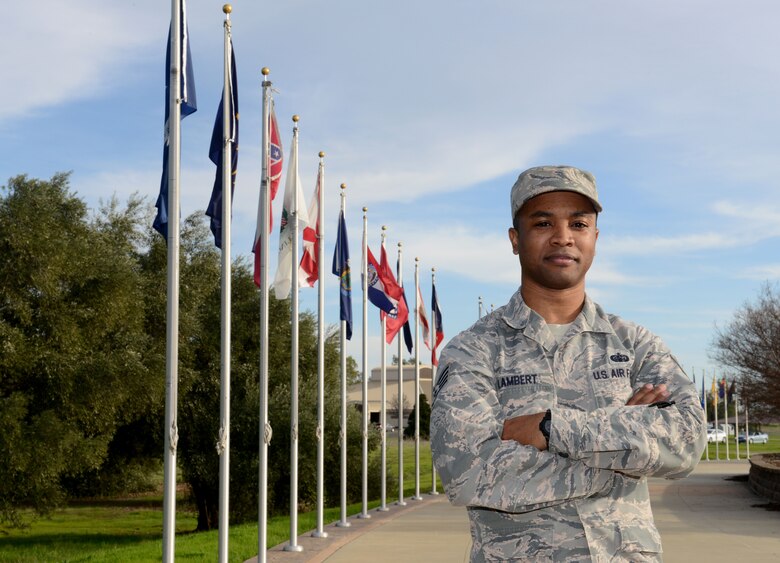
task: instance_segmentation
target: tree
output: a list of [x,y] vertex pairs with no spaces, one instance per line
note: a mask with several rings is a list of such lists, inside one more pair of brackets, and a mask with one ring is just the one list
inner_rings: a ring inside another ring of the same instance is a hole
[[751,407],[751,417],[759,418],[763,416],[780,416],[780,288],[767,283],[763,286],[755,303],[746,303],[737,311],[729,324],[723,329],[716,328],[716,335],[712,345],[714,358],[720,363],[737,371],[739,378],[739,394]]
[[121,229],[122,221],[131,221],[138,209],[133,202],[123,211],[105,212],[99,220],[90,220],[85,204],[70,192],[68,174],[57,174],[47,181],[30,179],[23,175],[11,178],[0,195],[0,335],[0,485],[0,520],[20,523],[18,508],[27,505],[44,514],[65,498],[64,481],[100,467],[106,458],[108,447],[119,425],[133,419],[160,386],[156,385],[142,358],[149,343],[145,334],[143,310],[136,306],[142,299],[134,252],[136,231]]
[[[425,440],[429,439],[430,418],[431,408],[424,393],[420,393],[419,397],[420,415],[420,438]],[[415,434],[416,405],[409,416],[407,425],[404,431],[404,436],[408,438],[413,438]]]

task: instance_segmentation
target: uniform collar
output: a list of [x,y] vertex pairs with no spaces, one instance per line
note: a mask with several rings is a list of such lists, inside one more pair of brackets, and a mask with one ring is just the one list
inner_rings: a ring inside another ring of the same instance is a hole
[[[541,316],[526,305],[519,288],[504,308],[502,318],[510,327],[523,331],[526,335],[540,342],[546,342],[551,335],[545,321]],[[574,329],[578,332],[601,332],[608,333],[613,332],[612,327],[601,307],[592,301],[586,293],[582,310],[572,323],[570,330]]]

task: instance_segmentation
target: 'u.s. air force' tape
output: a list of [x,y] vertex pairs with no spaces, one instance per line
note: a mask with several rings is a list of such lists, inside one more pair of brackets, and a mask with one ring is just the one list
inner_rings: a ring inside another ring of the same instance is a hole
[[433,399],[435,400],[438,394],[443,387],[447,383],[449,371],[449,365],[446,365],[440,372],[433,390]]

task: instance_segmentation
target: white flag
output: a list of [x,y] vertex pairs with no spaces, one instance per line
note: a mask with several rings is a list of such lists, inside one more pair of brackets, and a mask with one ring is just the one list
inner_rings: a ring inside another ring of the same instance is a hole
[[417,289],[418,311],[422,328],[422,335],[424,344],[430,349],[430,337],[429,330],[430,332],[430,327],[422,297],[419,287]]
[[[297,268],[298,256],[293,257],[293,227],[296,219],[298,223],[298,234],[309,222],[308,216],[302,191],[302,187],[298,172],[298,140],[296,131],[291,148],[290,161],[286,180],[281,222],[281,227],[279,243],[279,255],[277,269],[273,285],[276,299],[284,299],[290,296],[293,262]],[[295,194],[297,194],[298,209],[295,208]]]
[[308,218],[314,223],[315,227],[309,226],[302,230],[303,234],[303,255],[299,267],[299,287],[313,287],[318,279],[319,270],[318,266],[319,258],[319,242],[318,237],[320,236],[319,213],[319,203],[322,180],[322,166],[318,170],[317,181],[314,192],[309,204],[308,213]]

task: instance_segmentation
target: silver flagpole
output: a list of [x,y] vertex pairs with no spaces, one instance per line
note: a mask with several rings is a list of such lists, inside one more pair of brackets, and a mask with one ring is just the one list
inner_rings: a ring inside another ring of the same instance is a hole
[[[312,533],[312,537],[323,538],[329,536],[324,530],[324,427],[324,415],[325,401],[324,380],[325,320],[324,308],[325,304],[324,282],[325,268],[324,239],[324,192],[325,188],[324,163],[325,152],[320,151],[318,155],[320,159],[319,165],[318,210],[317,225],[315,229],[317,233],[318,286],[318,404],[316,437],[317,441],[317,529]],[[309,217],[310,222],[316,219]]]
[[[292,229],[291,293],[291,419],[290,434],[291,438],[290,461],[290,543],[284,547],[284,551],[298,552],[303,551],[303,547],[297,543],[298,505],[298,385],[299,373],[299,296],[298,277],[299,245],[299,217],[298,184],[296,180],[293,196]],[[294,156],[291,160],[288,174],[293,173],[298,179],[298,127],[299,115],[293,115],[292,119],[294,123],[293,134],[293,146]]]
[[[739,409],[739,405],[738,396],[735,392],[734,399],[735,397],[735,439],[736,459],[740,461],[739,439],[738,441],[739,429],[739,415],[738,413]],[[746,438],[747,441],[747,435]]]
[[164,443],[164,472],[163,561],[173,563],[175,550],[177,444],[178,438],[177,415],[178,367],[179,269],[179,235],[180,205],[179,185],[181,144],[180,140],[181,112],[181,97],[182,25],[182,0],[172,0],[169,93],[168,105],[169,109],[169,159],[168,164],[167,293],[166,358],[166,394]]
[[750,442],[749,435],[750,437],[749,428],[748,404],[746,401],[745,406],[745,424],[746,446],[746,459],[750,459]]
[[368,492],[367,474],[368,470],[368,406],[367,402],[368,370],[367,299],[367,207],[363,207],[362,268],[361,283],[363,292],[362,297],[362,413],[362,510],[358,517],[365,519],[372,517],[367,510],[368,500],[367,496]]
[[[404,499],[403,444],[403,432],[404,428],[403,409],[403,334],[402,329],[397,333],[398,347],[398,423],[397,427],[398,439],[398,500],[396,504],[400,506],[406,506]],[[399,286],[403,289],[402,264],[402,242],[398,242],[397,279]]]
[[730,460],[729,446],[730,438],[730,432],[729,434],[730,426],[728,420],[728,391],[727,384],[724,388],[724,422],[726,437],[726,461]]
[[[430,338],[430,343],[432,354],[432,359],[436,349],[436,321],[437,321],[434,307],[433,298],[431,300]],[[436,469],[433,460],[431,464],[432,486],[430,493],[432,495],[438,495],[436,483]],[[432,389],[435,382],[436,373],[432,362],[431,368],[432,372]],[[432,276],[432,290],[435,284],[435,268],[431,268]]]
[[415,444],[415,491],[414,500],[422,500],[420,493],[420,405],[419,397],[420,393],[420,367],[419,344],[419,304],[419,258],[415,257],[415,271],[414,275],[415,283],[415,302],[414,325],[414,351],[415,373],[415,432],[414,436]]
[[265,66],[261,71],[264,77],[262,84],[263,92],[262,167],[260,197],[260,346],[259,429],[259,472],[258,495],[259,508],[258,529],[258,563],[266,563],[267,537],[267,521],[268,447],[272,437],[272,429],[269,422],[268,411],[268,376],[269,358],[268,354],[269,306],[268,258],[269,254],[270,170],[270,119],[271,89],[272,83],[268,78],[270,70]]
[[[380,422],[381,479],[380,490],[380,507],[376,510],[381,511],[388,511],[386,504],[386,489],[387,469],[386,446],[386,385],[387,381],[386,376],[386,315],[381,313],[381,335],[380,339],[381,347],[380,387],[381,391]],[[381,229],[381,245],[382,251],[384,251],[387,227],[384,224]]]
[[[706,392],[702,395],[702,400],[704,404],[705,420],[706,424],[708,420],[708,410]],[[710,462],[709,451],[709,444],[706,445],[705,452],[705,460]],[[705,371],[703,368],[702,373],[702,382],[706,381],[705,380]]]
[[235,118],[235,109],[231,100],[236,94],[232,92],[231,59],[231,28],[230,15],[232,8],[230,4],[225,4],[222,9],[225,15],[224,26],[224,81],[222,105],[223,135],[222,170],[222,213],[221,268],[222,272],[221,303],[221,343],[220,426],[217,447],[219,458],[219,504],[218,541],[219,563],[228,562],[229,522],[229,460],[230,438],[231,328],[231,220],[232,198],[232,144],[236,141],[231,136],[231,124]]
[[483,315],[483,300],[481,296],[479,296],[478,301],[478,318],[481,319]]
[[[339,437],[340,441],[340,451],[341,455],[340,464],[340,521],[335,525],[339,527],[350,527],[351,523],[347,519],[347,391],[346,344],[347,340],[346,333],[346,320],[340,320],[340,341],[341,381],[340,398],[341,404]],[[341,190],[340,195],[340,210],[343,215],[345,212],[346,183],[340,185]],[[340,279],[340,288],[342,283]]]
[[718,432],[719,428],[718,417],[718,392],[717,381],[714,375],[713,376],[716,382],[715,391],[715,399],[714,403],[715,407],[715,430],[716,430],[715,434],[716,454],[716,461],[719,461],[719,447]]

